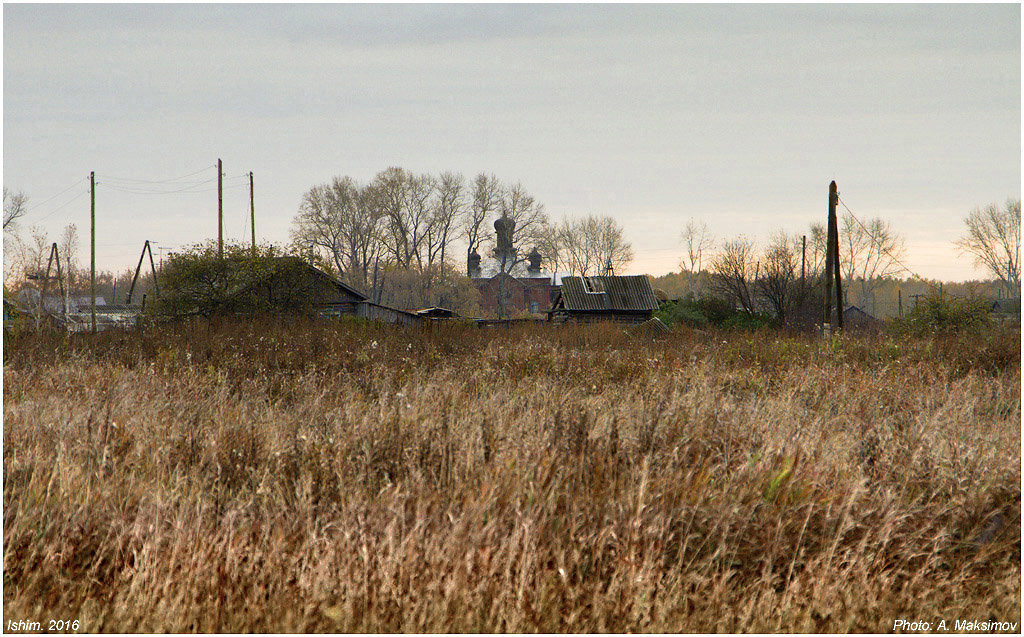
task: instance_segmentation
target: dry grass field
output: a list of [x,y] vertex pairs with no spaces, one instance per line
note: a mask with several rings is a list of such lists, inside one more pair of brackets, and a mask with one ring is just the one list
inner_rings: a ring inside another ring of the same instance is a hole
[[679,331],[658,340],[628,338],[616,327],[407,330],[356,324],[299,323],[150,328],[142,334],[5,337],[3,384],[4,622],[76,618],[87,631],[482,631],[606,632],[891,631],[896,619],[941,620],[1020,621],[1021,369],[1019,331],[917,340]]

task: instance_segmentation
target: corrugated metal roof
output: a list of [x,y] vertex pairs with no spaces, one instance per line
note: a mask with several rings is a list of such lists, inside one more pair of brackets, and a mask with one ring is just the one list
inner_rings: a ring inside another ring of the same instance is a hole
[[561,284],[561,295],[564,308],[569,311],[655,311],[660,309],[648,276],[641,275],[627,276],[563,277]]

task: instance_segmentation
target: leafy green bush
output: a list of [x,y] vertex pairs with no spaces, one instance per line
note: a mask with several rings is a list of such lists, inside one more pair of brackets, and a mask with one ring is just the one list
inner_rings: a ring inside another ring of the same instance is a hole
[[732,329],[755,330],[770,327],[775,323],[769,315],[761,313],[752,314],[735,309],[725,300],[712,297],[694,300],[692,294],[676,302],[667,301],[660,304],[661,309],[654,315],[667,325],[683,324],[695,328],[704,328],[710,326]]
[[683,324],[690,327],[701,328],[705,327],[709,324],[709,320],[706,315],[696,308],[690,303],[683,301],[676,303],[670,301],[661,303],[661,310],[654,315],[667,325]]
[[771,316],[765,313],[749,313],[741,311],[735,311],[733,315],[724,321],[720,326],[730,329],[737,329],[753,331],[769,329],[775,327],[775,321]]
[[890,328],[893,333],[900,335],[922,336],[928,334],[954,334],[964,332],[976,332],[991,325],[992,321],[987,303],[983,299],[964,297],[955,297],[938,294],[933,294],[921,299],[909,313],[892,321]]
[[297,257],[280,255],[271,248],[262,248],[254,255],[250,247],[226,244],[221,258],[216,244],[211,242],[171,254],[160,274],[160,295],[149,311],[155,316],[168,318],[260,315],[268,313],[281,314],[310,314],[324,286],[318,286],[318,277],[326,277]]

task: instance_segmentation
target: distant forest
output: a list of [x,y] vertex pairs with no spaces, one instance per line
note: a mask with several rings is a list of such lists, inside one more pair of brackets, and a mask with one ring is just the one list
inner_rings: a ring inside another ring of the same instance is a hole
[[[978,296],[989,299],[996,299],[1007,295],[1004,282],[996,280],[957,282],[941,282],[936,279],[901,278],[874,278],[868,287],[873,289],[874,299],[864,297],[860,289],[859,281],[854,281],[854,286],[844,281],[844,305],[854,305],[879,318],[890,318],[898,316],[900,295],[905,312],[914,307],[915,295],[927,295],[941,290],[945,294],[962,297]],[[671,299],[683,298],[692,293],[696,299],[705,296],[715,296],[713,274],[703,270],[698,274],[687,271],[680,271],[651,278],[653,287],[662,290]]]

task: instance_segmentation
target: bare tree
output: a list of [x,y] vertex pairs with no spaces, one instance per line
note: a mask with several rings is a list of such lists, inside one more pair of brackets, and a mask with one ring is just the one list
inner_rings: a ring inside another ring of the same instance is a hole
[[382,216],[376,201],[376,192],[370,187],[361,187],[349,177],[336,178],[329,184],[315,186],[305,193],[291,231],[292,238],[301,251],[308,251],[313,259],[325,262],[350,284],[365,290],[375,289],[377,285],[375,274],[379,267],[379,257],[381,250]]
[[702,222],[698,223],[691,218],[682,232],[682,240],[686,249],[683,264],[684,269],[694,273],[699,273],[702,268],[702,261],[704,253],[713,247],[714,240],[706,223]]
[[5,187],[3,189],[3,228],[6,232],[9,227],[25,214],[27,210],[28,197],[22,192],[13,193]]
[[761,296],[772,309],[780,323],[784,324],[796,297],[796,281],[798,261],[793,239],[780,230],[772,236],[763,256],[761,275],[757,282],[757,288]]
[[436,181],[436,193],[432,208],[431,220],[426,234],[427,260],[428,264],[441,264],[447,262],[447,248],[455,238],[456,223],[464,216],[466,208],[466,192],[465,181],[462,175],[450,172],[443,172]]
[[346,270],[343,261],[343,211],[338,204],[334,190],[329,183],[313,187],[303,195],[298,214],[293,221],[291,236],[294,241],[304,247],[325,257],[341,275]]
[[355,203],[355,211],[347,234],[352,253],[351,260],[359,275],[362,288],[372,292],[379,302],[382,267],[388,265],[383,238],[384,217],[378,202],[378,193],[371,185],[360,188]]
[[76,285],[79,272],[77,254],[80,246],[77,228],[74,224],[65,226],[58,244],[58,249],[62,264],[63,273],[66,283],[66,287],[69,291]]
[[417,267],[421,270],[429,264],[429,254],[425,247],[426,238],[432,221],[430,201],[434,193],[434,179],[428,175],[415,175],[401,168],[392,167],[378,174],[373,183],[385,224],[384,242],[395,264],[401,268]]
[[824,267],[827,248],[827,231],[824,225],[820,223],[815,223],[810,226],[809,248],[811,253],[807,268],[809,277],[813,279],[820,273],[824,271]]
[[466,210],[463,225],[467,246],[467,259],[474,253],[479,254],[479,249],[483,242],[491,238],[487,222],[491,214],[498,209],[501,198],[501,184],[495,176],[481,173],[473,180],[471,202]]
[[10,244],[10,250],[5,249],[5,258],[4,269],[5,285],[12,291],[30,285],[27,277],[44,274],[52,245],[43,229],[37,226],[32,226],[29,231],[31,237],[29,241],[17,240]]
[[1020,238],[1021,204],[1020,200],[1009,199],[1003,209],[995,204],[973,210],[964,220],[967,227],[967,235],[956,243],[962,253],[968,253],[974,256],[975,264],[983,266],[1007,287],[1010,294],[1020,295]]
[[855,279],[859,279],[861,303],[869,302],[872,314],[876,311],[874,293],[883,278],[894,276],[905,270],[900,261],[905,251],[903,239],[892,229],[890,224],[879,218],[874,218],[862,225],[851,213],[845,213],[842,218],[840,237],[842,244],[840,263],[844,275],[851,287]]
[[724,243],[719,253],[715,255],[710,264],[715,291],[735,305],[742,307],[746,312],[754,311],[754,282],[757,277],[754,253],[754,242],[742,236]]
[[600,274],[609,268],[613,271],[621,269],[632,261],[633,255],[631,244],[625,239],[623,229],[612,217],[589,215],[585,217],[575,219],[565,218],[557,227],[558,246],[564,255],[564,262],[570,274],[583,276]]
[[595,227],[594,248],[602,271],[619,271],[633,261],[633,253],[631,243],[625,240],[623,227],[610,216],[603,216],[596,219]]
[[564,272],[568,270],[567,254],[561,233],[561,223],[547,223],[544,227],[536,246],[551,271],[553,278],[560,272]]

